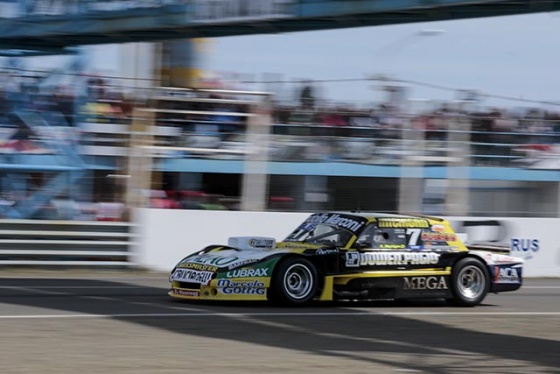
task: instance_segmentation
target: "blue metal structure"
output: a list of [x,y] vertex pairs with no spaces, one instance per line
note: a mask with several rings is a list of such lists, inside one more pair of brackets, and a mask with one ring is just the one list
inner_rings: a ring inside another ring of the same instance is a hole
[[[397,24],[556,11],[560,9],[560,0],[332,0],[140,0],[132,1],[110,0],[0,0],[0,56],[16,57],[10,63],[18,62],[17,57],[71,54],[69,65],[60,68],[66,73],[80,72],[84,65],[84,58],[75,47],[87,45],[197,38],[208,38],[239,35],[280,33]],[[65,192],[93,168],[78,153],[74,147],[51,142],[47,146],[53,150],[52,155],[0,154],[0,167],[4,185],[15,191],[26,191],[25,178],[21,178],[21,174],[37,171],[53,175],[41,189],[12,206],[0,206],[0,214],[12,218],[32,218],[39,208],[53,198]],[[32,101],[34,93],[23,90],[10,100],[14,104],[9,113],[21,133],[34,133],[38,128],[65,125],[62,117],[48,111],[33,111],[25,106]],[[226,163],[201,160],[196,164],[191,162],[172,165],[173,161],[162,163],[159,170],[191,171],[195,164],[203,172],[222,167]],[[527,172],[524,178],[544,180],[558,180],[557,172]],[[37,79],[38,89],[56,81],[59,76],[56,71]],[[364,170],[350,169],[344,164],[345,174],[364,175]],[[379,166],[375,174],[394,173],[396,169],[387,170]],[[443,177],[439,170],[425,170],[435,178]],[[282,165],[278,164],[271,173],[284,173]],[[303,164],[291,173],[307,173]],[[490,176],[472,174],[473,178],[485,179]],[[82,97],[77,97],[76,107],[80,106]],[[224,172],[232,172],[230,162]],[[335,165],[325,164],[332,171]]]
[[[69,186],[74,186],[87,172],[88,166],[74,145],[43,137],[39,135],[53,126],[60,127],[68,126],[62,114],[52,110],[36,110],[33,105],[37,105],[44,90],[48,86],[57,82],[61,72],[68,74],[74,74],[82,71],[85,66],[84,56],[77,52],[66,64],[44,76],[36,77],[31,88],[23,84],[19,91],[9,93],[10,108],[8,113],[3,113],[4,124],[14,129],[11,137],[4,140],[25,141],[39,145],[47,150],[50,154],[36,155],[16,152],[12,154],[8,153],[0,154],[0,171],[3,177],[3,182],[5,189],[15,191],[19,196],[17,204],[0,206],[0,214],[5,217],[12,218],[28,218],[32,217],[53,198],[68,192]],[[28,191],[26,174],[33,172],[39,172],[51,175],[41,188],[27,196],[24,192]],[[24,70],[25,66],[21,59],[10,58],[7,65],[8,70]],[[80,106],[79,102],[82,98],[78,94],[76,106]]]
[[237,35],[279,33],[446,20],[509,15],[560,10],[560,0],[327,0],[145,0],[131,1],[109,0],[0,0],[0,48],[5,55],[32,54],[56,54],[67,53],[68,46],[193,38],[208,38]]

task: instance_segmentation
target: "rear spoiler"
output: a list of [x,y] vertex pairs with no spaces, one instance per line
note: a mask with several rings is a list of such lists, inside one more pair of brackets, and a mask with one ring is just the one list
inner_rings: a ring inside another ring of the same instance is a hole
[[469,250],[482,250],[486,251],[503,253],[507,253],[509,254],[511,250],[509,245],[501,244],[493,242],[474,242],[476,243],[471,243],[465,244]]
[[412,216],[414,217],[423,218],[439,222],[443,222],[447,220],[446,219],[441,217],[437,217],[423,214],[415,213],[404,213],[404,215]]

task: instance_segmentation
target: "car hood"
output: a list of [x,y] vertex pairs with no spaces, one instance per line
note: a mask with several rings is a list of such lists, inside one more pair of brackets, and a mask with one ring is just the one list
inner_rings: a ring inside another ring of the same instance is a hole
[[221,250],[204,253],[195,253],[185,258],[177,264],[177,267],[193,267],[194,264],[210,268],[231,270],[243,266],[259,262],[268,258],[288,253],[301,253],[306,250],[319,248],[324,246],[306,243],[278,242],[276,248],[270,249],[250,250],[228,249],[227,247]]

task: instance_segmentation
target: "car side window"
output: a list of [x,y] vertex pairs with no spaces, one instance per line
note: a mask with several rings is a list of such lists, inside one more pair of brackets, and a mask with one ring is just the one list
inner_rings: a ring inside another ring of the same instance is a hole
[[316,244],[321,244],[335,246],[344,246],[348,241],[352,235],[352,233],[344,229],[333,226],[319,225],[314,229],[308,233],[310,234],[303,240],[306,242]]
[[385,249],[403,249],[407,247],[407,238],[405,229],[397,228],[379,228],[373,225],[367,226],[356,241],[356,246],[360,248]]
[[355,246],[359,248],[373,248],[374,243],[373,238],[374,238],[374,234],[377,229],[378,228],[373,225],[368,225],[362,232],[356,241]]

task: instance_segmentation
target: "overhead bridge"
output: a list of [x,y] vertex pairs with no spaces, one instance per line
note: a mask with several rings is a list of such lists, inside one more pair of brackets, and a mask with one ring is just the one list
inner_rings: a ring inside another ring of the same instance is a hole
[[560,0],[505,0],[501,1],[431,0],[143,0],[57,0],[0,0],[0,48],[4,55],[49,54],[59,54],[71,51],[70,46],[193,38],[208,38],[240,35],[281,33],[435,21],[557,11],[560,7]]

